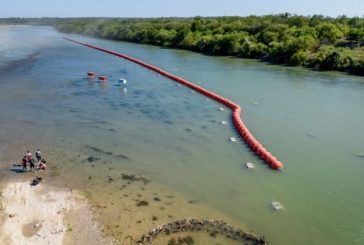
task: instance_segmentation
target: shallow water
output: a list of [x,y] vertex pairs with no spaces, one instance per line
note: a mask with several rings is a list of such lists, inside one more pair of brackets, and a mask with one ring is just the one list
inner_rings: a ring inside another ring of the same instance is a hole
[[[115,235],[125,238],[131,233],[134,237],[161,223],[184,217],[206,217],[226,220],[237,226],[246,227],[265,237],[273,244],[364,244],[364,215],[361,208],[364,203],[364,184],[360,175],[364,169],[363,131],[364,119],[363,107],[364,78],[329,72],[325,73],[296,68],[269,65],[255,61],[223,57],[212,57],[183,51],[69,35],[80,40],[128,54],[195,82],[239,103],[243,109],[243,119],[256,138],[285,164],[284,172],[272,171],[240,141],[232,143],[227,139],[238,136],[231,124],[229,109],[220,112],[220,105],[146,69],[121,59],[61,40],[62,35],[47,27],[10,27],[0,30],[1,41],[0,62],[0,122],[2,126],[0,133],[0,157],[2,174],[14,178],[28,178],[27,174],[17,174],[11,165],[21,158],[26,149],[34,150],[39,147],[46,158],[51,160],[50,181],[83,191],[99,208],[102,221],[110,225],[106,229]],[[109,76],[109,82],[103,83],[86,79],[85,74],[90,70]],[[277,212],[271,208],[271,201],[280,201],[286,209]],[[249,170],[243,166],[247,162],[254,162],[255,170]],[[117,81],[121,77],[129,82],[124,86],[118,86]],[[127,181],[126,176],[137,176],[138,181]],[[148,206],[136,206],[141,201],[148,201]],[[221,125],[222,120],[228,121],[228,125]]]

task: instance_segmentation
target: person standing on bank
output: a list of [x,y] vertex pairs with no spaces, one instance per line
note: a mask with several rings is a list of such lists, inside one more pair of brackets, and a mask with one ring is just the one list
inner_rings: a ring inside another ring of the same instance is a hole
[[37,149],[37,151],[35,153],[38,163],[41,159],[41,153],[39,149]]
[[30,151],[27,151],[26,156],[26,157],[29,162],[32,158],[32,155]]
[[35,167],[35,160],[32,158],[33,159],[29,160],[30,164],[30,171],[33,172]]
[[27,158],[25,155],[22,160],[22,162],[23,170],[27,170]]

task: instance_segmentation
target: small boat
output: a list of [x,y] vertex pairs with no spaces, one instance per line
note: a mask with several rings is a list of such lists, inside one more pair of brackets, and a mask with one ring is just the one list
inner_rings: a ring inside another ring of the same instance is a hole
[[224,111],[224,108],[219,108],[220,111]]
[[126,84],[127,82],[127,80],[122,78],[120,80],[119,78],[119,83]]
[[221,121],[222,126],[223,125],[227,125],[227,122],[225,121]]

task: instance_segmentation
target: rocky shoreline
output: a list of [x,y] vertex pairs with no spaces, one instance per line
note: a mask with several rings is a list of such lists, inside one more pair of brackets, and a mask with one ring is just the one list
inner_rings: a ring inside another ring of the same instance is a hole
[[157,238],[162,235],[169,235],[175,233],[190,231],[199,232],[197,231],[205,232],[209,233],[210,236],[215,237],[219,234],[224,236],[229,239],[238,240],[243,242],[247,242],[254,245],[267,245],[268,243],[264,236],[260,237],[252,233],[244,231],[240,229],[226,223],[223,221],[219,220],[199,219],[190,218],[186,219],[178,220],[172,222],[161,225],[154,228],[148,232],[142,235],[140,239],[137,243],[139,245],[150,245]]

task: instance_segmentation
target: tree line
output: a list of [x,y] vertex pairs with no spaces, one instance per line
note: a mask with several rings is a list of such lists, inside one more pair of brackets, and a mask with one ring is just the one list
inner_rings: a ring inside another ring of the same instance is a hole
[[58,19],[53,23],[57,29],[63,32],[84,34],[103,38],[175,48],[185,49],[212,55],[221,55],[260,59],[265,61],[295,66],[303,66],[321,70],[336,70],[364,76],[364,18],[340,16],[336,18],[326,17],[321,15],[307,16],[299,16],[286,13],[277,15],[237,17],[232,16],[226,17],[165,18],[92,18]]

